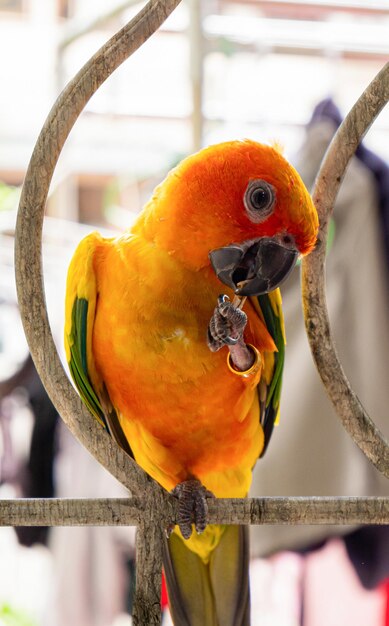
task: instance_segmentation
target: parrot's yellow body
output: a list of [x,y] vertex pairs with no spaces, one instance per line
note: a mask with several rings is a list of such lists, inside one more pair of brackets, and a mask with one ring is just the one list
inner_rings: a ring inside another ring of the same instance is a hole
[[[299,254],[309,253],[315,243],[318,225],[316,210],[299,176],[275,149],[245,140],[213,146],[183,161],[156,190],[131,230],[120,237],[106,240],[94,232],[81,242],[70,265],[67,286],[65,342],[71,372],[85,402],[102,423],[107,424],[107,416],[114,414],[115,428],[140,466],[168,490],[194,477],[217,497],[245,497],[250,487],[252,468],[266,445],[278,413],[283,360],[284,336],[279,290],[246,299],[243,309],[248,318],[243,340],[256,348],[260,358],[255,367],[242,373],[227,364],[228,348],[212,353],[207,344],[207,328],[219,295],[222,291],[233,300],[235,289],[222,284],[210,261],[209,253],[236,242],[287,237]],[[186,542],[178,535],[171,539],[180,554],[184,545],[207,568],[225,531],[223,527],[208,527],[201,536],[194,535]],[[243,198],[248,182],[263,179],[274,191],[273,212],[262,219]],[[213,617],[181,616],[176,623],[233,625],[248,623],[247,610],[230,621],[213,606]]]

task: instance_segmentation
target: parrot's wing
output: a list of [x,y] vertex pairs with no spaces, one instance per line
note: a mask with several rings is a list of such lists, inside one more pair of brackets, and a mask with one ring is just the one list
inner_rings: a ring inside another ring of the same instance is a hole
[[127,453],[133,456],[127,440],[123,432],[116,412],[111,402],[104,382],[98,374],[93,357],[92,344],[92,336],[96,310],[97,296],[96,280],[93,263],[96,246],[105,240],[97,233],[93,233],[81,241],[72,259],[68,272],[66,294],[65,329],[65,347],[70,373],[83,401],[90,411]]
[[260,409],[260,419],[264,434],[264,446],[260,456],[263,456],[270,441],[274,426],[278,421],[279,417],[280,401],[285,354],[285,334],[281,295],[279,289],[269,293],[261,295],[257,297],[258,301],[267,329],[271,335],[277,348],[277,352],[273,353],[270,363],[266,363],[266,353],[265,356],[265,370],[264,374],[259,385]]

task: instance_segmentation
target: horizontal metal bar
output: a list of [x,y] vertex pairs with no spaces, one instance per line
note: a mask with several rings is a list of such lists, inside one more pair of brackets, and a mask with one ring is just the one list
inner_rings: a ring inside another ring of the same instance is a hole
[[[341,525],[370,524],[389,524],[389,497],[266,497],[260,498],[208,500],[209,512],[208,519],[209,523],[237,524],[310,525],[330,524]],[[149,516],[151,502],[141,497],[106,499],[16,499],[0,500],[0,526],[79,526],[90,525],[94,526],[139,525],[141,521]],[[153,508],[153,516],[163,524],[167,524],[166,515],[163,511],[158,519],[158,513]]]

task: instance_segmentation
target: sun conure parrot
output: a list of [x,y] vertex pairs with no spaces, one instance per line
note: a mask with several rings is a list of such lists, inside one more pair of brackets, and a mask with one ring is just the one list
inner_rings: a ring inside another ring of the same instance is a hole
[[266,448],[278,416],[285,341],[279,284],[287,277],[299,256],[309,253],[315,245],[319,225],[316,210],[300,176],[276,148],[247,140],[223,143],[209,147],[183,160],[156,189],[131,229],[120,237],[107,239],[94,232],[81,241],[70,264],[67,283],[65,343],[70,371],[83,400],[95,416],[148,474],[179,498],[178,525],[166,543],[164,564],[173,618],[180,626],[238,626],[249,624],[248,555],[247,527],[206,525],[206,497],[244,497],[248,495],[253,467]]

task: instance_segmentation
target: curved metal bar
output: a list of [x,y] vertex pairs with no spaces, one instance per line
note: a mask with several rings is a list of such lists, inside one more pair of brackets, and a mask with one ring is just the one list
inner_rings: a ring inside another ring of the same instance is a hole
[[73,434],[106,469],[135,494],[151,490],[155,493],[160,489],[132,459],[126,455],[98,424],[84,406],[71,385],[61,364],[51,333],[45,301],[41,256],[43,216],[51,179],[62,148],[73,126],[89,99],[118,66],[143,44],[157,29],[182,0],[150,0],[144,8],[103,46],[81,69],[65,88],[54,105],[40,133],[29,164],[20,200],[15,237],[15,270],[19,307],[29,347],[38,372],[47,391],[58,411]]
[[353,107],[339,128],[329,147],[316,180],[313,199],[319,213],[320,225],[318,241],[315,251],[303,260],[302,269],[302,292],[306,330],[315,362],[324,385],[345,428],[354,441],[379,471],[389,478],[389,446],[381,433],[368,415],[351,386],[344,372],[336,351],[331,333],[325,293],[325,263],[327,228],[330,215],[346,168],[360,141],[389,99],[389,63],[387,63],[370,84]]

